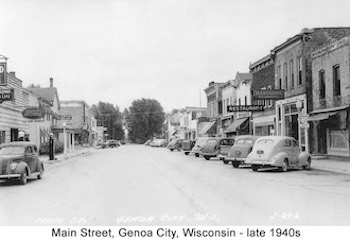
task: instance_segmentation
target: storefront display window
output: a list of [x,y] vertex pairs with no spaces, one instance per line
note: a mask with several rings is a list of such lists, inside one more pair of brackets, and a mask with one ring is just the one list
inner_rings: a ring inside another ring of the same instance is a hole
[[330,130],[330,149],[347,149],[349,148],[348,131],[346,130]]

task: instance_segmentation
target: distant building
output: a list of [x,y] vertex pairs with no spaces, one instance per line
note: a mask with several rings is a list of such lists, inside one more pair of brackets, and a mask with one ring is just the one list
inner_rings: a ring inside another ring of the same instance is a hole
[[59,111],[59,115],[65,115],[72,116],[72,120],[66,121],[68,120],[62,120],[58,121],[61,127],[65,121],[67,125],[74,133],[74,140],[76,144],[92,144],[92,138],[91,119],[91,115],[89,112],[89,107],[87,103],[83,100],[72,100],[70,101],[60,101],[61,107]]

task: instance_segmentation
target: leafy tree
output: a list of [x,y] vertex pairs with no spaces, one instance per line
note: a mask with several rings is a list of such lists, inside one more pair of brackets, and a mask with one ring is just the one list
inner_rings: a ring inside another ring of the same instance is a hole
[[129,132],[129,139],[133,142],[142,143],[151,138],[155,135],[160,135],[162,132],[162,128],[165,118],[165,114],[162,107],[158,101],[153,99],[147,99],[143,98],[141,99],[133,101],[131,106],[128,111],[124,111],[124,113]]
[[100,102],[96,105],[92,105],[90,109],[91,114],[97,119],[97,125],[106,127],[107,129],[108,138],[111,139],[124,139],[123,118],[123,116],[119,110],[118,106],[114,107],[113,104],[104,102]]
[[40,84],[36,84],[33,83],[29,84],[27,88],[41,88]]

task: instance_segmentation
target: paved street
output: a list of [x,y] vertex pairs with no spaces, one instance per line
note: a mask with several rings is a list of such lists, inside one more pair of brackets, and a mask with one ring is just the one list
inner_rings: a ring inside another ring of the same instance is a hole
[[317,170],[307,171],[292,171],[285,173],[272,171],[254,172],[250,169],[235,169],[215,159],[209,161],[191,156],[187,156],[180,152],[172,152],[164,148],[153,148],[140,145],[126,145],[119,148],[92,150],[90,153],[52,164],[48,164],[42,180],[31,180],[24,186],[0,183],[0,225],[307,225],[350,225],[350,176]]

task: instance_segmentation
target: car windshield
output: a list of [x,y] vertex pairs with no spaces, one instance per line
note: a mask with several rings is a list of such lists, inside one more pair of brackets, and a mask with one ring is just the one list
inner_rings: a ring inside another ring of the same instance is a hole
[[271,139],[261,139],[263,140],[259,140],[258,143],[259,144],[272,144],[275,142]]
[[20,146],[7,146],[9,147],[4,147],[0,148],[0,155],[11,154],[15,155],[19,154],[23,154],[24,152],[24,147]]

